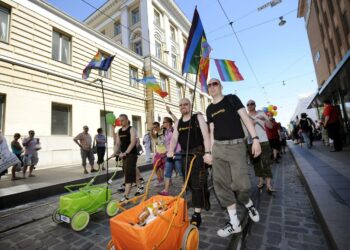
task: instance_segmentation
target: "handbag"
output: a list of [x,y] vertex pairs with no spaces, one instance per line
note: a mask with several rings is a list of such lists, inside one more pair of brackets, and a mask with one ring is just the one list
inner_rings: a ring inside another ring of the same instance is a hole
[[97,146],[94,145],[92,148],[92,150],[93,154],[97,154]]

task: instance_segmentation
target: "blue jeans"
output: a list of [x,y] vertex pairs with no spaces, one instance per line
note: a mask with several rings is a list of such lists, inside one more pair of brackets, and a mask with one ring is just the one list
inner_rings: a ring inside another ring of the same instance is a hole
[[165,178],[171,179],[172,173],[174,169],[175,168],[179,176],[183,176],[182,171],[182,156],[180,155],[176,155],[174,159],[166,159],[165,168]]
[[308,132],[302,132],[302,135],[304,140],[307,145],[308,148],[311,148],[310,133],[310,131],[306,131]]

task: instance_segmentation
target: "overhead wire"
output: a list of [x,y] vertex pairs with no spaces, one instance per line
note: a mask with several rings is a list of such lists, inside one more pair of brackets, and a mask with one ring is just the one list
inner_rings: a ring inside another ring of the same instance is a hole
[[245,58],[252,73],[255,79],[258,84],[262,89],[263,93],[267,103],[269,104],[270,102],[265,89],[264,86],[261,86],[260,81],[259,81],[255,72],[245,51],[241,42],[236,33],[234,28],[233,27],[233,23],[228,16],[220,1],[221,0],[217,0],[217,1],[221,8],[224,14],[228,21],[233,33]]

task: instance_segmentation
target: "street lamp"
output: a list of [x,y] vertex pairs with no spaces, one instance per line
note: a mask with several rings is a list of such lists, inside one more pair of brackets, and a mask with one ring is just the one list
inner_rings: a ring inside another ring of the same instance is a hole
[[283,16],[280,16],[279,19],[280,19],[279,26],[281,26],[285,25],[286,22],[283,18]]

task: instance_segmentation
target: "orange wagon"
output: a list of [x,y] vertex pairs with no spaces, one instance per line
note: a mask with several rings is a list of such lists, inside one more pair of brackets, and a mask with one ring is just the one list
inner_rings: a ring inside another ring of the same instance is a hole
[[[159,249],[170,250],[175,249],[190,250],[194,250],[198,249],[199,239],[199,233],[196,226],[189,224],[186,201],[182,197],[185,192],[187,184],[191,171],[193,163],[196,157],[194,156],[191,161],[189,171],[182,189],[178,196],[163,196],[157,195],[145,200],[147,196],[151,180],[156,168],[154,168],[146,186],[146,192],[142,202],[138,205],[125,211],[110,219],[111,240],[106,249],[131,250],[144,250]],[[139,226],[139,216],[145,209],[155,203],[161,201],[166,207],[163,212],[158,213],[154,220],[143,226]]]

